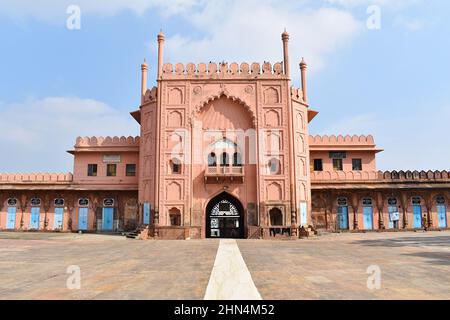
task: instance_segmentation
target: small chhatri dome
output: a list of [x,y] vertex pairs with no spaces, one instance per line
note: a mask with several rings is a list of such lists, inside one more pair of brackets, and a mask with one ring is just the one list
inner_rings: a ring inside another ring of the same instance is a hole
[[300,67],[302,68],[307,67],[307,65],[303,57],[302,58],[302,59],[300,63]]
[[165,38],[165,36],[163,32],[162,33],[162,28],[158,34],[157,38],[159,39],[157,40],[164,40]]
[[142,70],[143,69],[147,69],[148,67],[147,62],[146,64],[146,60],[144,57],[144,60],[142,64],[141,65]]
[[284,31],[282,34],[282,38],[283,40],[288,39],[289,39],[289,34],[286,30],[285,28]]

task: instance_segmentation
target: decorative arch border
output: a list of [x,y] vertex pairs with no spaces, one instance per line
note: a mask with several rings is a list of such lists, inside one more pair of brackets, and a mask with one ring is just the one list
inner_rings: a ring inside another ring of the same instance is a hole
[[240,104],[248,111],[251,117],[253,127],[256,128],[256,126],[257,122],[255,114],[250,107],[245,101],[238,97],[230,94],[225,90],[221,90],[218,94],[213,94],[207,97],[194,107],[194,108],[191,115],[192,115],[192,119],[196,118],[200,112],[207,104],[211,102],[219,99],[222,97],[224,97]]
[[218,192],[213,194],[205,203],[204,209],[205,233],[205,237],[208,238],[212,237],[208,233],[208,229],[211,229],[210,224],[210,214],[208,213],[211,209],[216,203],[214,201],[221,198],[229,201],[237,208],[240,213],[239,223],[241,227],[240,228],[241,234],[236,238],[245,238],[246,227],[245,223],[246,219],[245,209],[243,204],[241,200],[237,196],[232,193],[225,190],[219,190]]

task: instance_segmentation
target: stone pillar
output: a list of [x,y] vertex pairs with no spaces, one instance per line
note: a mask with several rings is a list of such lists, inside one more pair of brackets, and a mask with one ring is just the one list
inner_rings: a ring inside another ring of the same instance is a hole
[[402,193],[400,198],[402,206],[403,216],[403,229],[407,229],[408,227],[409,222],[408,221],[407,213],[408,199],[408,195],[404,193]]
[[427,213],[427,226],[428,228],[432,228],[433,226],[432,209],[432,196],[433,195],[429,194],[423,197],[425,201],[425,205]]
[[159,232],[158,228],[159,224],[159,208],[155,207],[155,221],[154,225],[155,225],[154,233],[154,237],[157,238],[159,236]]
[[49,194],[46,194],[44,198],[44,202],[43,206],[44,210],[44,230],[47,230],[48,224],[48,213],[50,209],[51,205],[51,200]]
[[353,208],[353,226],[354,230],[358,230],[359,228],[357,216],[357,209],[359,208],[355,207],[351,207]]
[[359,198],[357,194],[353,194],[352,197],[352,204],[351,204],[353,211],[353,226],[354,230],[358,230],[359,228],[358,224],[357,213],[359,205]]
[[24,213],[27,207],[27,203],[28,199],[27,195],[23,194],[22,194],[20,199],[21,217],[20,221],[20,225],[19,229],[22,230],[24,225]]
[[379,228],[380,230],[385,229],[384,222],[383,212],[384,204],[384,198],[381,192],[378,192],[377,195],[377,202],[378,216],[378,220]]

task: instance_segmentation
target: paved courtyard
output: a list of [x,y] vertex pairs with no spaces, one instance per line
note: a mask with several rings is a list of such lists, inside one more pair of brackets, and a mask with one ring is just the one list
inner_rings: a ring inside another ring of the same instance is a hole
[[[223,298],[274,299],[450,299],[450,232],[413,232],[349,234],[330,234],[319,237],[294,241],[290,240],[236,240],[140,241],[112,235],[31,233],[0,233],[0,299],[205,299]],[[67,280],[73,278],[71,266],[78,266],[80,271],[80,289],[67,289]],[[380,272],[380,288],[367,288],[368,277],[374,278],[374,274],[367,273],[367,268]]]

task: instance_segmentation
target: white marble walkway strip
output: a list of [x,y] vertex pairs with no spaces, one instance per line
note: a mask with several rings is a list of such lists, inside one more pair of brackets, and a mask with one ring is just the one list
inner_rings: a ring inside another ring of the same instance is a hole
[[204,299],[207,300],[263,300],[257,289],[253,281],[250,273],[244,261],[237,244],[236,240],[232,239],[221,239],[218,249],[215,261],[206,291]]

